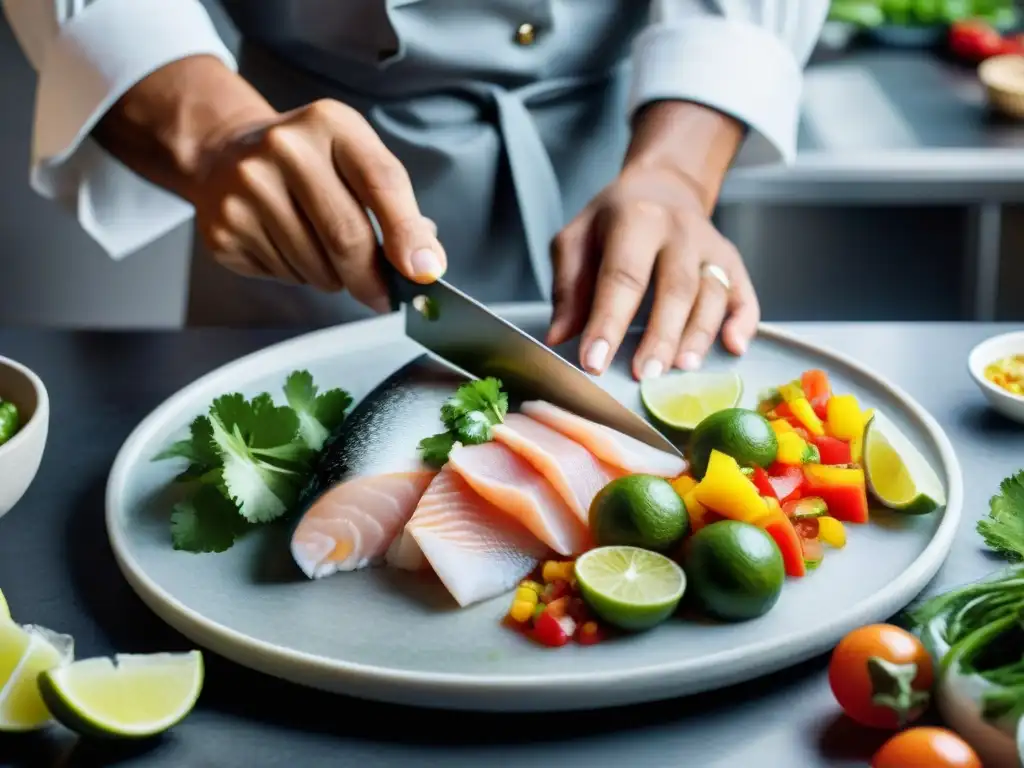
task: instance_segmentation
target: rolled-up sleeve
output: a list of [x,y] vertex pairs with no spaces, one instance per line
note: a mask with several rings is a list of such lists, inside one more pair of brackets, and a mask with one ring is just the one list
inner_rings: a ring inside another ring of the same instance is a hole
[[803,70],[819,36],[829,9],[829,0],[652,0],[650,25],[640,33],[634,45],[630,114],[652,100],[679,99],[702,104],[742,121],[750,130],[743,153],[746,163],[791,162],[795,159]]
[[152,72],[172,62],[193,55],[214,55],[234,70],[237,62],[220,38],[206,10],[198,0],[75,0],[3,0],[3,10],[25,55],[38,74],[29,181],[35,192],[62,205],[75,216],[82,227],[112,258],[121,259],[188,220],[194,214],[190,204],[133,173],[90,138],[91,129],[126,91]]

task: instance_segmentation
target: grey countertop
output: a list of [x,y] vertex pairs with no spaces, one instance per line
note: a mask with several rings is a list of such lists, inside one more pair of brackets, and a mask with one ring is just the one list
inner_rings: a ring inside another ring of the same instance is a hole
[[972,67],[949,62],[930,52],[862,48],[809,66],[806,70],[798,157],[793,167],[736,167],[730,174],[722,193],[724,202],[794,202],[826,204],[849,202],[976,202],[981,200],[1021,202],[1024,196],[1024,124],[989,114],[982,87]]
[[[703,768],[828,768],[864,766],[881,738],[842,721],[829,693],[822,657],[756,682],[687,699],[620,709],[573,714],[506,716],[424,712],[331,696],[270,679],[208,654],[207,684],[197,709],[177,728],[156,742],[116,749],[77,742],[61,730],[25,737],[0,736],[0,766],[149,766],[173,768],[253,768],[341,766],[485,765],[696,766]],[[52,397],[51,433],[40,473],[23,501],[0,522],[0,583],[18,617],[74,634],[79,656],[189,648],[189,642],[159,622],[132,593],[116,568],[103,527],[104,486],[113,457],[133,427],[168,395],[215,367],[294,333],[262,331],[190,331],[175,333],[74,333],[0,330],[0,354],[18,359],[40,373]],[[966,353],[979,340],[1008,328],[996,324],[783,324],[794,332],[852,355],[905,389],[936,417],[949,434],[962,464],[966,484],[964,520],[950,557],[928,590],[932,592],[985,575],[997,565],[983,553],[973,527],[1002,479],[1024,464],[1024,429],[989,412],[966,371]]]

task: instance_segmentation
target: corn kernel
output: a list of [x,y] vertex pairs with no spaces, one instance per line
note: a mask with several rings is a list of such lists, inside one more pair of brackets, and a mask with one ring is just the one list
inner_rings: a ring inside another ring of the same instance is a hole
[[539,595],[544,592],[544,586],[535,581],[531,580],[525,580],[520,583],[519,587],[532,590]]
[[534,604],[527,601],[516,599],[513,602],[508,614],[515,622],[523,623],[529,620],[534,614]]
[[557,580],[571,581],[573,577],[573,566],[572,562],[545,561],[542,571],[542,577],[545,582],[551,583]]
[[520,586],[516,591],[514,599],[516,601],[521,601],[534,604],[538,601],[539,597],[538,593],[532,589]]
[[842,548],[846,542],[846,536],[845,529],[842,523],[838,520],[829,516],[825,516],[818,519],[819,527],[819,537],[822,542],[830,546],[837,548]]

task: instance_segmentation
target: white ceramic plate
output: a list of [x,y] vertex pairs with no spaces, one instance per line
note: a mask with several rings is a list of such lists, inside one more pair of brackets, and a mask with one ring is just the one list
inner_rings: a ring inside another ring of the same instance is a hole
[[[767,327],[741,360],[720,353],[709,360],[708,369],[735,368],[745,380],[744,405],[753,406],[759,390],[790,380],[810,366],[828,370],[838,391],[855,393],[864,405],[882,409],[912,437],[936,468],[947,490],[948,507],[932,515],[910,519],[880,513],[870,525],[853,527],[845,550],[828,552],[823,566],[804,579],[790,580],[774,610],[758,620],[728,626],[672,620],[650,632],[590,647],[572,645],[556,650],[541,648],[498,624],[508,607],[508,595],[459,611],[438,582],[382,567],[308,582],[291,562],[284,525],[258,532],[221,554],[197,555],[174,551],[169,542],[167,483],[181,466],[150,460],[220,393],[239,391],[248,397],[265,390],[280,398],[284,375],[298,367],[308,368],[322,387],[345,386],[358,400],[394,370],[420,354],[420,348],[404,337],[400,315],[310,333],[264,349],[211,372],[165,401],[132,432],[115,460],[106,492],[109,539],[125,577],[142,599],[164,620],[197,643],[246,666],[301,684],[356,696],[421,706],[508,711],[593,708],[661,699],[713,689],[763,675],[826,651],[846,632],[863,624],[887,619],[911,601],[933,577],[949,551],[961,513],[963,479],[952,447],[936,421],[908,396],[855,363]],[[641,411],[638,389],[627,370],[636,335],[626,343],[614,368],[599,381],[629,405]],[[535,336],[544,333],[550,310],[545,304],[498,308],[504,316]]]

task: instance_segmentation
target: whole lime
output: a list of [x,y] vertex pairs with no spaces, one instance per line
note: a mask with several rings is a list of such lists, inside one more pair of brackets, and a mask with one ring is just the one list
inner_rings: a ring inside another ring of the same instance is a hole
[[727,520],[713,523],[701,529],[689,540],[684,557],[684,566],[689,578],[690,593],[702,609],[712,616],[727,621],[742,621],[759,617],[767,613],[778,601],[785,579],[785,572],[781,553],[771,536],[762,529],[749,523]]
[[732,457],[742,466],[758,465],[767,468],[775,461],[778,450],[777,436],[765,417],[754,411],[743,408],[728,408],[714,413],[702,420],[692,432],[689,447],[689,455],[692,473],[695,478],[702,479],[706,471],[711,451],[717,450]]
[[610,482],[594,497],[589,510],[589,525],[596,544],[600,546],[633,546],[660,552],[667,551],[685,535],[690,527],[685,503],[669,482],[663,478],[644,474],[622,476]]

